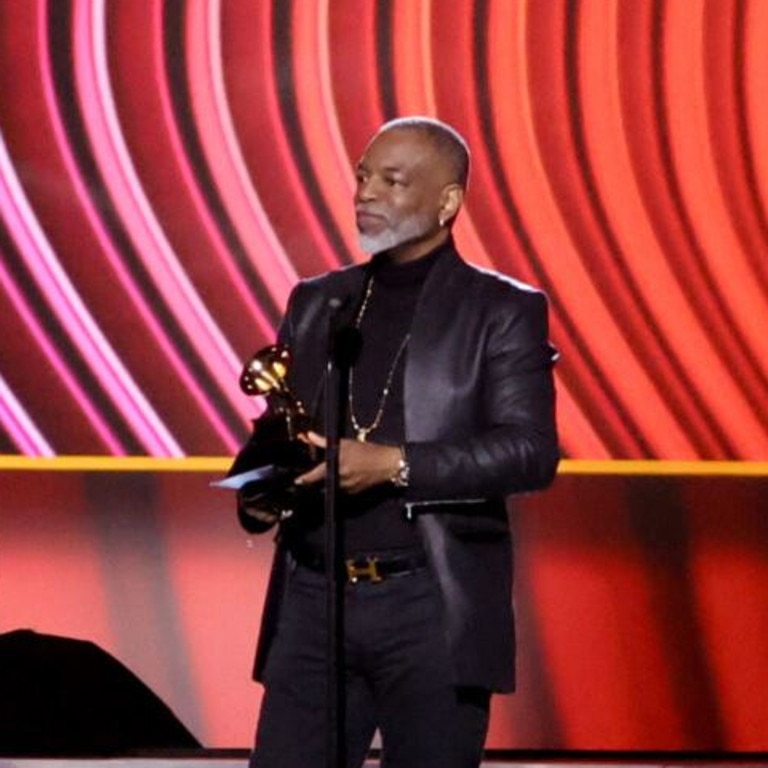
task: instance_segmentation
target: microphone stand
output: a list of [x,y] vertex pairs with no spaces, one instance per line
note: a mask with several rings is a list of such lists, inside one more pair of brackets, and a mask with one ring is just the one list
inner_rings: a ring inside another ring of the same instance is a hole
[[344,521],[337,513],[337,500],[339,492],[339,447],[343,406],[342,390],[347,380],[345,374],[349,366],[348,358],[343,349],[343,332],[339,327],[339,315],[343,302],[333,298],[329,303],[328,340],[328,351],[325,375],[325,403],[326,463],[324,517],[326,596],[326,608],[328,632],[327,655],[327,714],[328,718],[326,761],[327,768],[344,768],[346,764],[346,740],[345,736],[346,704],[344,673],[345,666],[344,651]]

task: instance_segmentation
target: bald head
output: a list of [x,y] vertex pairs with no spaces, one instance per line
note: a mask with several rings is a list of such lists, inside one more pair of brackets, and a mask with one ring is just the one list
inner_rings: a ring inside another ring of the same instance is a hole
[[392,120],[384,124],[377,132],[377,136],[390,131],[411,131],[422,135],[433,147],[439,158],[445,163],[449,170],[451,182],[458,184],[465,190],[467,186],[470,167],[470,152],[467,144],[463,137],[451,126],[444,122],[437,119],[423,116],[409,116]]

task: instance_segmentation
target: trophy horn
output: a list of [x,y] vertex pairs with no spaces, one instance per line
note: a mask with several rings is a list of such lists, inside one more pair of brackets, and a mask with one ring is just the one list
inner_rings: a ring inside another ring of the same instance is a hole
[[272,345],[257,351],[248,361],[244,367],[239,380],[241,391],[250,396],[263,396],[267,398],[273,413],[285,416],[290,437],[295,437],[296,433],[308,427],[309,419],[302,403],[289,388],[287,378],[292,358],[289,348],[283,345]]
[[244,367],[239,381],[241,390],[249,396],[277,394],[288,394],[288,388],[285,380],[288,372],[291,360],[291,353],[287,347],[279,345],[273,345],[260,350],[251,357]]

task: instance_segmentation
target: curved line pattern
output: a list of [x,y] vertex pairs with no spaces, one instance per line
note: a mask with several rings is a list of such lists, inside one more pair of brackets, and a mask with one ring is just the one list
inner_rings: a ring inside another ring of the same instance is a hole
[[545,288],[552,301],[552,336],[563,355],[557,372],[563,453],[572,458],[764,460],[768,454],[768,105],[761,92],[768,75],[768,9],[762,0],[623,3],[619,0],[459,0],[449,16],[434,0],[359,3],[355,0],[227,0],[120,2],[116,0],[36,0],[4,11],[0,28],[0,252],[0,304],[8,316],[0,353],[0,446],[7,453],[177,456],[232,453],[261,407],[236,389],[241,361],[271,338],[295,280],[363,259],[353,232],[351,166],[380,122],[401,114],[432,114],[457,125],[473,149],[473,183],[455,235],[467,258]]

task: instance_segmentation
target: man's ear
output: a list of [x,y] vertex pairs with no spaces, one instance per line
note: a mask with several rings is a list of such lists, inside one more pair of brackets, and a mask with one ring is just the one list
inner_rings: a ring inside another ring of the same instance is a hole
[[446,186],[443,190],[439,217],[442,225],[454,219],[462,205],[464,197],[464,191],[461,185],[453,183]]

